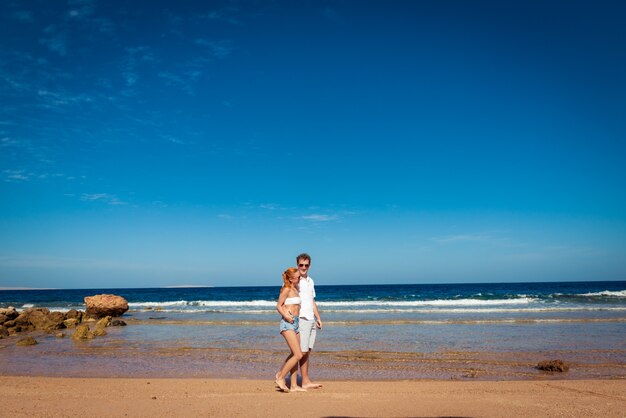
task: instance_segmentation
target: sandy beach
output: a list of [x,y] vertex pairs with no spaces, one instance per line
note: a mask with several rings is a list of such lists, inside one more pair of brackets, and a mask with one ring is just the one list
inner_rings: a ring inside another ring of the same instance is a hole
[[626,380],[536,381],[469,382],[465,381],[395,381],[391,382],[363,381],[335,381],[325,382],[324,388],[303,393],[283,393],[276,391],[271,381],[218,379],[168,379],[66,378],[2,376],[0,386],[3,396],[2,415],[11,417],[90,416],[126,416],[143,417],[166,416],[287,416],[310,417],[339,416],[482,416],[583,416],[626,417]]

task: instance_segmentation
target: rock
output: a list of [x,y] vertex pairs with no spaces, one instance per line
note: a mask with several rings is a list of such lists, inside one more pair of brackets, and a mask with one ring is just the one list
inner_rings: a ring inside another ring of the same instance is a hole
[[84,300],[87,307],[86,311],[86,315],[96,318],[101,318],[107,316],[117,317],[122,315],[129,309],[127,301],[123,297],[109,294],[102,294],[89,297],[85,297]]
[[9,332],[9,335],[13,335],[22,331],[22,327],[18,325],[16,325],[12,327],[7,327],[7,331]]
[[40,311],[31,311],[27,317],[29,323],[32,325],[37,329],[39,329],[43,330],[48,324],[47,316],[44,312]]
[[75,319],[78,321],[76,322],[81,322],[83,314],[82,311],[79,311],[75,309],[72,309],[65,313],[65,319]]
[[15,320],[11,320],[7,321],[3,324],[5,326],[3,327],[10,328],[16,326]]
[[7,307],[9,308],[0,308],[0,315],[4,315],[10,320],[17,318],[19,315],[15,307],[11,306]]
[[23,311],[14,321],[16,326],[22,326],[26,327],[31,323],[29,322],[30,312],[28,311]]
[[49,331],[48,332],[60,329],[65,327],[64,322],[65,314],[60,312],[50,312],[46,309],[47,310],[38,310],[40,309],[31,311],[28,318],[29,323],[36,329],[40,330]]
[[65,333],[61,332],[58,333],[57,334],[56,332],[55,337],[60,338],[64,338],[66,336]]
[[113,319],[115,320],[112,320],[110,326],[125,326],[128,324],[125,321],[117,319]]
[[55,324],[62,325],[64,320],[66,319],[65,317],[65,313],[56,311],[53,312],[52,312],[48,315],[48,319],[53,323]]
[[75,327],[79,324],[79,320],[75,318],[70,318],[63,321],[63,323],[66,328],[73,328]]
[[73,339],[77,340],[92,339],[94,336],[92,332],[90,330],[88,325],[86,324],[81,324],[76,327],[76,329],[72,337]]
[[[43,325],[45,319],[50,313],[49,309],[45,308],[30,308],[21,312],[15,319],[15,323],[23,328],[27,328],[29,325],[33,325],[33,329]],[[31,321],[31,316],[32,318],[34,322]]]
[[9,319],[6,315],[2,314],[0,314],[0,325],[4,324],[5,322],[9,320]]
[[558,360],[543,361],[539,363],[536,367],[537,369],[546,371],[555,372],[567,372],[569,369],[569,365],[562,361],[557,359]]
[[8,330],[4,326],[0,325],[0,339],[5,337],[9,336],[9,334]]
[[37,342],[34,338],[29,336],[30,337],[25,337],[18,340],[16,344],[18,346],[28,346],[35,345],[38,343]]
[[96,324],[96,328],[104,328],[110,326],[111,320],[111,316],[106,316],[98,321]]
[[102,327],[96,327],[96,328],[93,332],[93,336],[103,336],[107,335],[107,334],[106,330]]

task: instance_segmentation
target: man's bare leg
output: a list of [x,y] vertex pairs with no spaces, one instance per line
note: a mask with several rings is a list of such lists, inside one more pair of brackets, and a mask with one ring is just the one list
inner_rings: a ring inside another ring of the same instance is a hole
[[314,389],[321,388],[323,384],[313,383],[310,379],[308,371],[309,367],[309,361],[310,351],[305,353],[304,352],[300,362],[300,368],[302,379],[301,386],[305,389]]

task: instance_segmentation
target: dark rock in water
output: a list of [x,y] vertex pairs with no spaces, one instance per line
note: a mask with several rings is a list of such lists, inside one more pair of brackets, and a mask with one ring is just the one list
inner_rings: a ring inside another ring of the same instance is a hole
[[87,307],[86,312],[87,317],[100,318],[107,316],[117,317],[125,313],[129,309],[127,301],[123,297],[110,294],[102,294],[89,297],[85,297],[84,300]]
[[96,327],[92,334],[95,336],[103,336],[107,335],[105,328],[110,325],[111,318],[110,316],[106,316],[98,321],[96,324]]
[[30,322],[29,323],[30,312],[26,311],[23,311],[14,321],[16,326],[24,326],[24,327],[28,326]]
[[104,328],[110,326],[111,320],[111,316],[107,316],[97,321],[96,326],[98,328]]
[[11,306],[7,307],[9,308],[0,308],[0,315],[1,315],[7,316],[8,320],[12,320],[18,317],[19,315],[15,307]]
[[149,317],[150,320],[163,320],[168,318],[165,316],[161,316],[159,317]]
[[72,309],[65,313],[65,319],[75,319],[79,322],[81,322],[83,313],[82,312],[75,309]]
[[11,327],[7,327],[7,331],[9,332],[9,335],[13,335],[22,331],[22,327],[18,325],[15,325]]
[[546,371],[555,372],[567,372],[570,366],[561,360],[550,360],[548,361],[543,361],[539,363],[536,367],[537,369]]
[[39,329],[46,329],[47,326],[50,325],[47,318],[50,313],[49,309],[45,308],[30,308],[21,312],[15,319],[15,324],[20,326],[22,331],[28,330]]
[[58,312],[49,312],[47,309],[43,310],[38,309],[30,311],[28,318],[29,323],[33,326],[34,329],[43,330],[48,332],[60,329],[65,327],[63,322],[65,317],[64,313]]
[[107,335],[107,333],[104,327],[96,327],[96,328],[93,332],[93,336],[103,336]]
[[40,311],[31,311],[28,316],[28,322],[32,325],[37,329],[43,330],[44,329],[49,325],[47,318],[47,316],[44,312]]
[[110,325],[113,326],[125,326],[128,324],[125,321],[117,319],[113,319],[115,320],[112,320]]
[[63,312],[53,311],[55,312],[51,312],[48,316],[49,321],[53,323],[62,327],[63,327],[63,322],[66,318],[65,319],[65,315]]
[[80,322],[78,319],[74,318],[70,318],[65,320],[64,319],[63,323],[66,328],[73,328],[77,326]]
[[17,341],[16,345],[21,346],[28,346],[35,345],[38,343],[37,342],[34,338],[29,336],[30,337],[24,337]]
[[94,336],[92,332],[90,330],[88,325],[86,324],[81,324],[76,327],[76,329],[72,337],[73,339],[78,340],[92,339]]

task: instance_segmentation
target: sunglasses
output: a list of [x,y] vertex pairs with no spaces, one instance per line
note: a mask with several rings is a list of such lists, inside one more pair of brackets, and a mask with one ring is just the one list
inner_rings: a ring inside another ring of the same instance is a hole
[[299,267],[309,267],[309,264],[298,264]]

